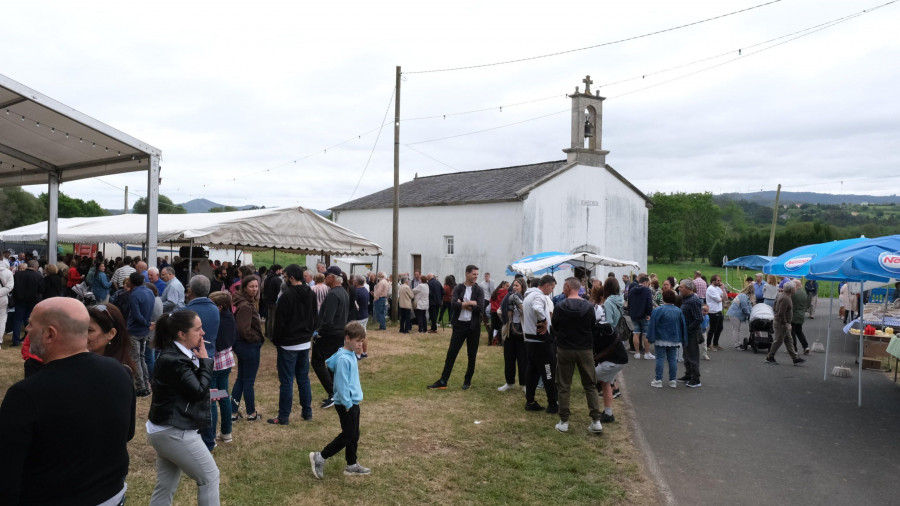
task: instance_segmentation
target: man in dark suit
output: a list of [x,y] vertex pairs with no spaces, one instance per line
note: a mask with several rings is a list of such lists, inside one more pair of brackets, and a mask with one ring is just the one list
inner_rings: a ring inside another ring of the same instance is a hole
[[429,315],[431,326],[429,333],[437,333],[437,322],[439,310],[443,301],[443,286],[439,280],[435,277],[433,273],[428,273],[427,277],[428,279],[427,284],[429,288]]

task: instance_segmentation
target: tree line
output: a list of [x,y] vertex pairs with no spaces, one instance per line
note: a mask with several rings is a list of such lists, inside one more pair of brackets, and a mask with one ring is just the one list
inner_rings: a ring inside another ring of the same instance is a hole
[[[657,193],[651,196],[654,204],[649,213],[648,255],[656,262],[705,261],[720,267],[724,256],[732,259],[746,255],[767,254],[773,207],[743,200],[734,200],[706,193]],[[779,206],[773,254],[778,255],[799,246],[861,236],[876,237],[900,233],[900,206],[887,205],[871,206],[856,204],[832,205],[786,203]]]

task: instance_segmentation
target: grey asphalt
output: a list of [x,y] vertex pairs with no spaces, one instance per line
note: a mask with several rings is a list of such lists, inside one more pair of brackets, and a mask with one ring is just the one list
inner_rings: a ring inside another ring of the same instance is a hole
[[[818,338],[825,344],[827,321],[832,323],[832,341],[827,380],[823,381],[825,353],[810,353],[806,366],[793,366],[783,346],[777,355],[779,366],[764,364],[765,354],[733,349],[730,324],[727,320],[719,343],[726,350],[709,353],[711,361],[701,361],[701,388],[689,389],[681,382],[675,390],[667,387],[668,371],[664,372],[664,388],[652,388],[649,384],[654,377],[655,360],[631,360],[624,370],[624,393],[631,408],[652,470],[656,470],[668,503],[684,504],[780,504],[819,505],[900,504],[900,387],[883,373],[863,370],[863,406],[857,407],[858,374],[855,363],[856,341],[844,336],[837,315],[826,321],[829,300],[819,300],[817,317],[803,325],[810,344]],[[853,371],[853,378],[847,379],[830,376],[831,368],[843,360]],[[683,364],[679,364],[679,378],[684,374]]]

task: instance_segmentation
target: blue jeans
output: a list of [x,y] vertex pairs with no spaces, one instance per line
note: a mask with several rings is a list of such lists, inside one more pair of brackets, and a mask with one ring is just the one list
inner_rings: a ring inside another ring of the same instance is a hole
[[158,350],[153,349],[149,346],[152,344],[152,339],[147,341],[147,342],[145,347],[143,351],[143,359],[147,369],[147,375],[145,378],[146,382],[150,384],[153,378],[153,376],[156,358],[158,355]]
[[233,350],[236,354],[238,369],[236,380],[232,392],[232,411],[234,412],[238,410],[242,396],[244,397],[246,414],[256,413],[254,386],[260,363],[260,350],[263,343],[248,343],[239,339],[233,344]]
[[28,303],[18,303],[15,305],[14,322],[12,337],[12,344],[17,345],[22,342],[24,338],[19,339],[23,324],[26,325],[36,304]]
[[[211,403],[211,423],[209,429],[209,433],[214,440],[218,418],[218,413],[221,409],[222,419],[220,433],[229,435],[232,431],[232,404],[227,396]],[[211,388],[219,390],[223,390],[227,393],[229,384],[230,368],[217,371],[214,371],[211,384]],[[207,438],[203,437],[206,443]]]
[[304,420],[312,419],[311,396],[311,390],[309,376],[310,363],[309,358],[310,349],[302,350],[287,350],[277,347],[277,370],[280,384],[278,420],[282,423],[288,423],[292,408],[293,390],[293,383],[296,378],[301,408],[301,415]]
[[655,346],[656,354],[655,379],[660,380],[662,379],[664,368],[664,364],[668,361],[669,377],[670,381],[675,380],[677,376],[677,358],[678,346]]
[[386,329],[387,300],[386,296],[376,300],[375,301],[375,308],[374,312],[379,325],[379,330],[383,330]]

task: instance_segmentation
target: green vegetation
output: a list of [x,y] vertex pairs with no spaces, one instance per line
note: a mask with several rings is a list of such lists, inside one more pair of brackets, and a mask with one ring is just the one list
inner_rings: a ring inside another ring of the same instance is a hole
[[275,252],[273,261],[273,255],[272,251],[255,251],[253,254],[253,262],[256,267],[266,266],[267,268],[276,263],[284,267],[291,264],[306,265],[314,270],[315,266],[310,266],[306,264],[306,255],[286,252]]
[[[0,189],[0,207],[3,211],[0,215],[0,230],[6,230],[47,220],[48,216],[47,210],[50,197],[44,193],[37,197],[19,187],[9,187]],[[86,201],[71,197],[60,191],[58,203],[59,218],[103,216],[108,214],[95,200]]]
[[[186,214],[187,210],[183,206],[174,204],[174,202],[168,197],[162,194],[158,195],[158,214]],[[145,197],[140,197],[134,204],[132,212],[136,214],[147,214],[147,203]]]
[[[657,193],[652,196],[654,206],[649,213],[649,230],[648,253],[654,262],[707,261],[719,266],[723,257],[735,258],[746,255],[767,253],[773,211],[773,207],[743,200],[736,201],[724,196],[714,196],[710,193]],[[775,256],[799,246],[860,236],[875,237],[900,233],[900,206],[891,205],[841,204],[796,204],[780,203],[773,252]]]
[[239,210],[235,207],[231,206],[224,206],[220,207],[216,207],[210,208],[207,212],[211,213],[230,212],[237,211]]

